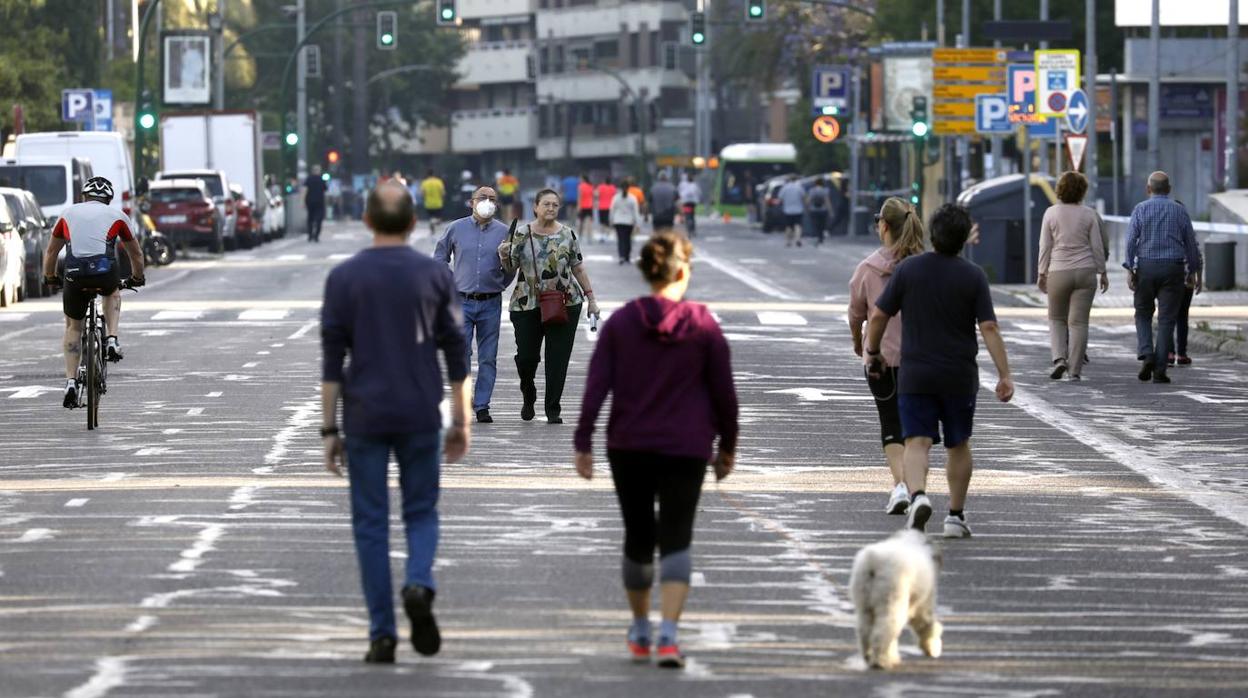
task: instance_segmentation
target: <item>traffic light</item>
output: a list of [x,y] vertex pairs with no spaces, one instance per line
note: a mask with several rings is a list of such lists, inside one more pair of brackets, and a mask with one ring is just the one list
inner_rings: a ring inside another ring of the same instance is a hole
[[376,16],[377,24],[377,36],[376,38],[377,48],[383,50],[395,50],[397,43],[397,12],[393,11],[379,11]]
[[156,125],[157,118],[150,90],[143,90],[141,97],[141,101],[137,114],[137,122],[140,128],[145,131],[150,130]]
[[928,118],[928,109],[927,98],[924,96],[914,96],[912,102],[912,135],[917,139],[925,139],[928,135],[929,131]]
[[298,133],[293,130],[288,132],[285,136],[285,142],[289,147],[293,147],[297,145],[299,141],[299,137]]
[[440,25],[453,25],[458,24],[458,15],[455,3],[455,0],[437,0],[436,7],[436,23]]
[[765,0],[747,0],[745,8],[745,19],[748,21],[760,22],[765,20],[766,14],[766,5]]
[[910,198],[910,202],[915,206],[919,206],[921,199],[921,182],[916,180],[917,181],[912,182],[912,192]]
[[693,12],[690,16],[690,38],[693,45],[698,46],[704,45],[707,39],[706,28],[706,17],[704,12]]
[[340,160],[340,153],[336,150],[329,150],[326,157],[327,161],[330,165],[336,165]]

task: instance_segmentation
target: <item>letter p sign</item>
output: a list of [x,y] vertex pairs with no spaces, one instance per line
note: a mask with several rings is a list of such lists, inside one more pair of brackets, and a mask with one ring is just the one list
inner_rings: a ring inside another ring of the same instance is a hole
[[1000,95],[980,94],[975,97],[975,120],[977,132],[986,134],[1009,133],[1012,129],[1008,116],[1008,101],[1006,95]]

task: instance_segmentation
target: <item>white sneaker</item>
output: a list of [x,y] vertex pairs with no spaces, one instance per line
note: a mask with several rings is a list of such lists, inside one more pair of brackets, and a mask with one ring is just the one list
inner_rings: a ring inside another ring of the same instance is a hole
[[943,537],[948,538],[969,538],[972,534],[971,530],[964,518],[951,515],[947,515],[944,520],[944,526]]
[[910,504],[906,524],[906,528],[912,528],[921,532],[925,530],[925,526],[932,513],[932,509],[930,501],[926,494],[919,494]]
[[909,505],[909,493],[905,483],[899,483],[892,489],[886,508],[886,513],[890,515],[898,515],[905,514]]

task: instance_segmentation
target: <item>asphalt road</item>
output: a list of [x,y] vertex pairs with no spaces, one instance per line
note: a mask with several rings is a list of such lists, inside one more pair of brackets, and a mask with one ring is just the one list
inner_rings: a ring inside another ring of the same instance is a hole
[[[1137,383],[1129,316],[1110,308],[1096,318],[1084,383],[1050,383],[1043,310],[999,307],[1018,387],[1015,403],[1003,406],[982,392],[975,440],[976,470],[967,510],[975,538],[945,543],[939,610],[946,628],[944,657],[924,659],[907,634],[898,671],[868,672],[857,658],[846,585],[853,553],[902,524],[882,513],[889,480],[879,452],[875,413],[843,319],[849,274],[871,246],[842,240],[786,251],[780,239],[734,226],[703,224],[692,295],[711,304],[731,341],[744,422],[738,473],[704,493],[694,543],[696,577],[681,636],[691,666],[675,673],[628,664],[623,649],[627,615],[618,580],[621,528],[608,476],[580,482],[571,469],[571,427],[520,422],[511,330],[505,321],[493,425],[477,427],[468,462],[444,468],[438,609],[446,640],[436,659],[417,658],[404,643],[397,667],[365,666],[367,623],[358,587],[344,483],[322,472],[319,448],[319,297],[327,270],[368,242],[361,226],[330,224],[319,246],[289,238],[248,253],[189,260],[149,273],[149,286],[124,301],[125,361],[112,371],[99,431],[87,433],[83,413],[60,408],[59,297],[0,310],[0,697],[21,696],[694,696],[1033,696],[1244,695],[1248,680],[1248,429],[1248,365],[1198,353],[1170,387]],[[613,264],[613,244],[585,245],[604,309],[644,292],[635,270]],[[574,418],[593,337],[586,327],[579,335],[564,408]],[[930,481],[939,515],[946,504],[939,458]],[[427,233],[413,244],[430,251]]]

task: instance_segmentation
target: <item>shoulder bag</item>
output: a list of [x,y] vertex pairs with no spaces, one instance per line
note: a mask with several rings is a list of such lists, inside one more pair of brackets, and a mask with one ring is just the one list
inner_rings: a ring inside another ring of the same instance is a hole
[[534,289],[537,293],[542,323],[546,325],[565,325],[569,320],[566,307],[568,296],[566,292],[558,290],[540,291],[541,272],[538,263],[534,240],[534,233],[531,226],[529,226],[529,242],[534,263],[534,274],[537,278],[533,279]]

